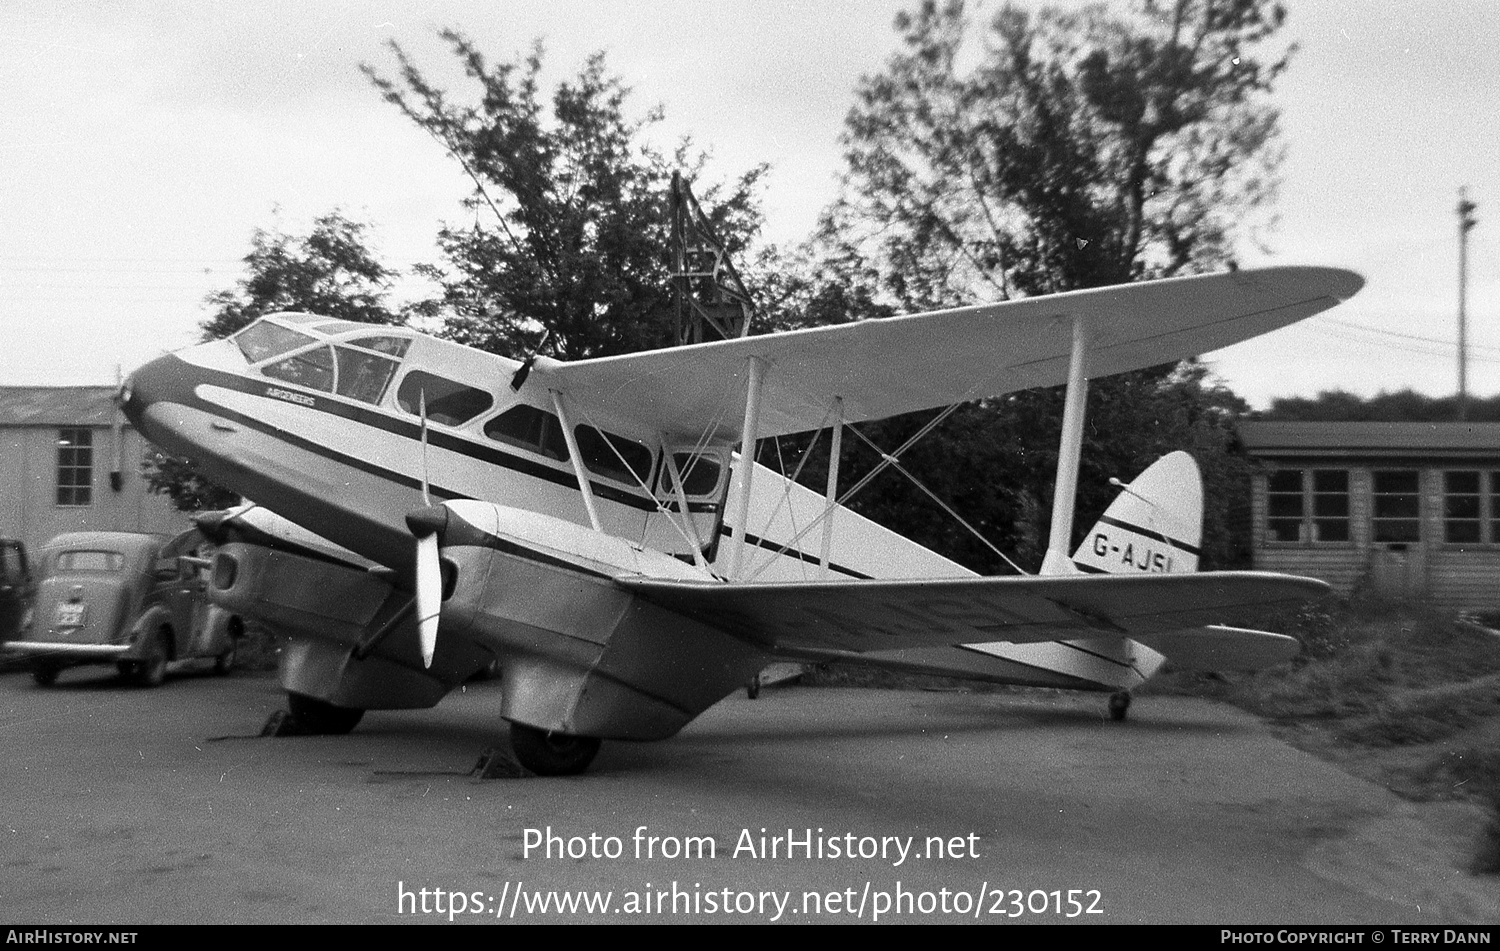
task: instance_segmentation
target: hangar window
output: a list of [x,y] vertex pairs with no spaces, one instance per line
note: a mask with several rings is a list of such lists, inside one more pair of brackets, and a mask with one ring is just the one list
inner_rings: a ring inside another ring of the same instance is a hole
[[654,458],[652,451],[644,444],[585,425],[575,426],[575,438],[585,466],[593,473],[631,484],[649,484]]
[[1500,471],[1460,471],[1443,472],[1444,542],[1452,544],[1500,544]]
[[487,392],[422,370],[413,370],[405,376],[400,385],[397,396],[398,406],[407,413],[418,415],[425,399],[426,416],[430,421],[450,426],[459,426],[488,410],[493,405],[493,397]]
[[1345,470],[1312,470],[1290,469],[1273,472],[1268,478],[1267,525],[1269,540],[1276,542],[1301,542],[1342,543],[1350,541],[1349,473]]
[[85,428],[63,428],[58,430],[57,443],[57,460],[56,505],[66,507],[86,507],[92,505],[92,486],[93,464],[92,430]]
[[563,431],[556,415],[528,405],[517,405],[492,419],[484,425],[484,434],[493,440],[526,449],[556,460],[568,461],[569,455]]

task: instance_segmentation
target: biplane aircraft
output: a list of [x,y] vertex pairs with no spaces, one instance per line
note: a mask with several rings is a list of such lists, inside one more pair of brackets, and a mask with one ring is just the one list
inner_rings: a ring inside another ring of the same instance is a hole
[[[327,543],[313,545],[293,531],[255,530],[252,517],[230,518],[211,573],[214,600],[294,634],[281,671],[292,715],[316,733],[352,730],[364,710],[430,707],[477,670],[499,661],[502,705],[518,761],[539,775],[582,772],[604,739],[665,739],[773,661],[847,660],[996,681],[1109,691],[1114,713],[1165,662],[1217,669],[1265,666],[1296,652],[1294,639],[1224,625],[1246,610],[1299,603],[1327,589],[1316,580],[1258,572],[1195,572],[1202,490],[1191,459],[1176,452],[1126,487],[1075,555],[1069,555],[1087,380],[1215,350],[1303,319],[1354,295],[1363,279],[1342,269],[1284,267],[1180,278],[570,362],[539,356],[521,363],[404,329],[349,323],[301,313],[267,315],[232,337],[158,357],[122,384],[123,410],[148,439]],[[1049,547],[1040,575],[981,577],[840,505],[838,437],[849,424],[1062,382],[1068,386]],[[822,430],[832,433],[827,492],[816,492],[753,462],[757,439]]]

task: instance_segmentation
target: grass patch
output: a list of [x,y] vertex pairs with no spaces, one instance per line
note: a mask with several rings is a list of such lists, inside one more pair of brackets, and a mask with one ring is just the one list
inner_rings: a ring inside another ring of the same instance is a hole
[[1376,776],[1399,795],[1419,801],[1462,798],[1487,806],[1491,820],[1475,849],[1474,872],[1500,875],[1500,636],[1484,626],[1422,604],[1363,597],[1348,601],[1325,599],[1266,626],[1301,638],[1305,651],[1291,664],[1234,680],[1222,697],[1308,737],[1311,749],[1335,760],[1359,761],[1359,772]]

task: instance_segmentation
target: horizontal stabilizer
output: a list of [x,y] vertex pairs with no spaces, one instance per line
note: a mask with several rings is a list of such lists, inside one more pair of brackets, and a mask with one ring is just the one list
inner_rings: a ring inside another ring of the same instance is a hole
[[1033,643],[1102,636],[1138,637],[1222,623],[1254,610],[1295,605],[1327,593],[1328,585],[1315,579],[1260,572],[1225,572],[1197,574],[1014,576],[915,581],[872,580],[760,584],[727,584],[621,576],[615,582],[646,600],[724,630],[767,650],[814,649],[866,651],[979,642]]
[[1300,642],[1292,636],[1260,631],[1222,626],[1209,626],[1201,628],[1138,636],[1140,642],[1164,655],[1172,666],[1182,670],[1207,672],[1218,671],[1250,671],[1272,666],[1295,657],[1300,651]]

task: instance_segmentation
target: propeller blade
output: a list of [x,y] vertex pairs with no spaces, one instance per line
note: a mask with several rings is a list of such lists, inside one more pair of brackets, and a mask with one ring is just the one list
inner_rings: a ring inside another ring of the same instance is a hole
[[435,651],[442,601],[442,583],[438,539],[436,533],[417,538],[417,568],[416,591],[417,615],[420,644],[424,667],[430,668]]
[[447,524],[448,512],[445,506],[436,505],[408,513],[406,522],[416,541],[415,603],[420,645],[424,666],[430,668],[435,651],[443,598],[443,581],[440,557],[440,538]]
[[421,490],[423,506],[432,506],[428,468],[428,422],[425,399],[425,387],[419,393]]

